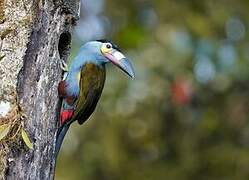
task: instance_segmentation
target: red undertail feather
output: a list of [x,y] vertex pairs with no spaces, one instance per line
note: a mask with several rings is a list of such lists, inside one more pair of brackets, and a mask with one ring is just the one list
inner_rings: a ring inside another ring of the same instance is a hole
[[60,117],[60,124],[62,125],[63,124],[72,118],[73,114],[73,110],[65,110],[61,112]]

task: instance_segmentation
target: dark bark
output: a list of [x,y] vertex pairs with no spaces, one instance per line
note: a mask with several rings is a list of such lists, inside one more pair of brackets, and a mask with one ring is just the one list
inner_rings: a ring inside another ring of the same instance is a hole
[[23,61],[23,66],[18,76],[18,85],[17,89],[20,106],[26,117],[24,126],[33,144],[33,150],[29,150],[23,145],[24,150],[19,147],[12,147],[8,156],[10,158],[14,161],[9,161],[6,175],[6,179],[26,179],[34,179],[38,180],[53,179],[55,167],[54,151],[55,141],[55,135],[57,128],[57,123],[59,107],[60,105],[57,90],[57,85],[61,78],[62,72],[60,68],[60,58],[66,59],[71,41],[71,28],[75,22],[76,14],[78,7],[78,0],[70,0],[66,3],[62,2],[52,1],[45,0],[45,1],[34,3],[34,22],[24,58]]

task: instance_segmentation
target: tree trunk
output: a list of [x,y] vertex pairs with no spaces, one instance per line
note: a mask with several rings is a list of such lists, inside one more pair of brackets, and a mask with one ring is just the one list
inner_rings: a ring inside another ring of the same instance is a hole
[[[24,180],[33,179],[39,180],[54,179],[55,160],[53,155],[55,143],[55,135],[57,127],[58,112],[60,104],[57,92],[57,87],[62,75],[60,64],[61,59],[66,60],[69,51],[71,39],[71,29],[76,20],[79,6],[79,1],[75,0],[55,1],[57,0],[19,0],[0,0],[0,105],[0,125],[7,125],[9,130],[6,136],[0,140],[0,179],[26,179]],[[22,129],[26,132],[33,146],[33,149],[26,146],[21,135]]]

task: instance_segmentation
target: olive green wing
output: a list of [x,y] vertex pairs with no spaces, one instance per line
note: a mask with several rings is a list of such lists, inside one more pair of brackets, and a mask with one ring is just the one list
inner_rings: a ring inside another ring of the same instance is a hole
[[95,109],[101,95],[104,86],[105,80],[105,76],[106,76],[104,67],[100,67],[96,65],[92,64],[89,63],[84,66],[81,71],[80,76],[79,84],[80,90],[79,97],[78,97],[76,102],[76,106],[73,117],[72,118],[73,121],[78,120],[78,124],[83,124],[89,117],[93,112]]

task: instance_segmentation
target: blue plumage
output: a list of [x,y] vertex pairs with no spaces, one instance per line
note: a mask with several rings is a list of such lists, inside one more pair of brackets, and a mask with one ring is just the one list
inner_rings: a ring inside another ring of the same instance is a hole
[[66,79],[67,91],[68,95],[73,96],[78,96],[79,94],[79,74],[81,70],[86,63],[92,63],[98,66],[104,66],[104,64],[108,62],[108,61],[103,55],[100,50],[102,43],[97,41],[93,41],[95,42],[89,42],[84,45],[80,48],[79,52],[76,57],[72,60],[67,78]]

